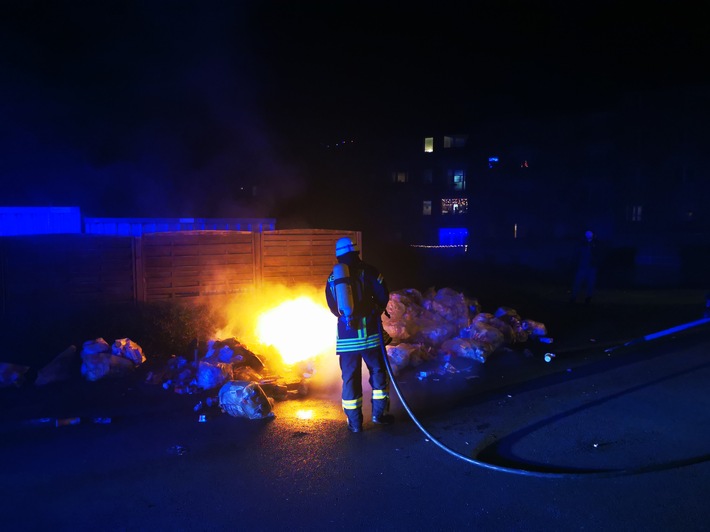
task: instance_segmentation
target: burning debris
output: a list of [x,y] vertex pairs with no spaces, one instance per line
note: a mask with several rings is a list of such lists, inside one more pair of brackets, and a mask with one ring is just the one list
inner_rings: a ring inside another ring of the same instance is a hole
[[273,416],[273,402],[305,396],[308,392],[308,379],[314,374],[312,366],[307,362],[284,370],[285,375],[274,375],[263,360],[234,337],[224,340],[209,340],[205,355],[190,362],[184,357],[174,356],[168,360],[165,370],[161,374],[149,373],[147,381],[153,383],[160,383],[164,389],[180,394],[196,394],[218,390],[217,396],[211,396],[196,406],[196,410],[202,409],[205,405],[209,407],[218,406],[224,412],[236,417],[245,417],[249,419],[261,419]]

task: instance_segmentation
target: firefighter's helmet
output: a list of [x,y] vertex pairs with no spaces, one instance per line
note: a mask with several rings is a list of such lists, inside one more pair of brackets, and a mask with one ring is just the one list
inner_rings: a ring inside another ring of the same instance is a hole
[[347,253],[352,251],[359,252],[359,248],[356,242],[353,238],[349,237],[344,237],[339,239],[336,243],[335,254],[337,258]]

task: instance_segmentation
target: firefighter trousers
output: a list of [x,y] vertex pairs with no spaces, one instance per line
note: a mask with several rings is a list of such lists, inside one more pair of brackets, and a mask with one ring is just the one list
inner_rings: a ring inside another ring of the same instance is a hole
[[369,373],[369,383],[372,389],[372,417],[384,415],[389,411],[389,381],[385,363],[381,349],[374,348],[363,351],[339,353],[342,378],[342,406],[350,421],[362,421],[362,402],[363,398],[362,381],[362,362],[364,361]]

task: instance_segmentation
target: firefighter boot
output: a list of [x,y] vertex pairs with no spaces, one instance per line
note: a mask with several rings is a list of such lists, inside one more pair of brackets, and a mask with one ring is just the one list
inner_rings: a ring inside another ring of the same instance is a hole
[[386,425],[390,425],[394,423],[394,416],[390,414],[380,414],[382,415],[373,416],[372,421],[376,424]]
[[372,404],[372,422],[376,424],[387,425],[394,423],[394,417],[388,413],[389,407],[389,398],[386,397],[381,399],[373,399]]
[[359,409],[350,409],[344,410],[348,419],[348,429],[350,432],[357,433],[361,432],[363,428],[363,421],[362,410],[358,408]]

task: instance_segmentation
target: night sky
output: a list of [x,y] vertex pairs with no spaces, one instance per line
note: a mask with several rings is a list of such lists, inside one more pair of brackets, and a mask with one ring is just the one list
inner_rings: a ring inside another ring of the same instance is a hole
[[[213,217],[277,216],[281,207],[309,192],[316,177],[298,155],[312,146],[347,138],[408,133],[428,127],[471,128],[478,121],[513,115],[534,117],[609,107],[627,91],[706,85],[709,80],[710,29],[699,4],[663,1],[636,3],[632,10],[618,2],[509,1],[435,3],[428,9],[384,2],[158,1],[62,1],[5,0],[0,8],[0,171],[3,182],[0,205],[79,205],[84,216]],[[275,192],[266,204],[250,198],[253,185]]]

